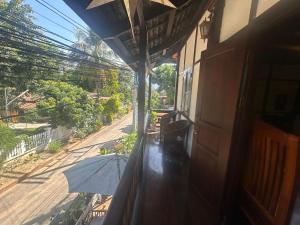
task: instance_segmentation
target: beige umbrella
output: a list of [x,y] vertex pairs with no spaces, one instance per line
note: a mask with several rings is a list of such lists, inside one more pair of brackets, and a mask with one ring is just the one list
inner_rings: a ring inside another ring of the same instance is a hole
[[74,192],[97,193],[104,195],[113,195],[118,185],[128,160],[128,156],[123,154],[110,154],[106,155],[101,155],[93,157],[88,158],[80,161],[74,166],[70,168],[63,172],[67,179],[70,193]]

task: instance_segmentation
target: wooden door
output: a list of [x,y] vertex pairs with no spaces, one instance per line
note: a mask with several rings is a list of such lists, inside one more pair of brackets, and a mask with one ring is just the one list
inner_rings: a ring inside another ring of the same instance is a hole
[[193,188],[201,200],[201,203],[205,203],[203,207],[208,212],[203,216],[210,217],[205,219],[209,225],[217,224],[222,220],[221,211],[228,164],[237,109],[241,84],[245,62],[245,48],[240,44],[233,43],[226,44],[213,50],[207,50],[202,55],[201,69],[198,90],[198,96],[197,109],[193,141],[193,147],[191,159],[191,181]]
[[254,125],[252,137],[247,159],[246,168],[246,172],[244,176],[241,195],[241,208],[248,220],[254,225],[283,225],[287,224],[289,210],[295,185],[297,164],[298,146],[299,141],[298,137],[287,133],[257,119]]

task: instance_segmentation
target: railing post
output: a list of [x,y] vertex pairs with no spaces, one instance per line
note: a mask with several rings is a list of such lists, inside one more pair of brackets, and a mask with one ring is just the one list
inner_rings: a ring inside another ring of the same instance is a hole
[[147,53],[146,55],[147,49],[146,51],[147,45],[147,34],[145,26],[141,26],[140,29],[140,39],[139,43],[140,57],[138,69],[138,94],[137,98],[138,102],[138,136],[141,136],[140,137],[144,134],[145,108],[145,85],[146,69],[146,65]]

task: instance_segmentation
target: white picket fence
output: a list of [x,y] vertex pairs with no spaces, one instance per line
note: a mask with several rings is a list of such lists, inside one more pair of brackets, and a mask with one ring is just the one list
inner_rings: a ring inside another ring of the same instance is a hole
[[10,161],[31,152],[35,152],[44,150],[50,142],[58,140],[61,141],[66,140],[70,137],[72,133],[72,129],[68,129],[64,127],[60,127],[53,129],[49,128],[45,131],[34,135],[27,138],[19,143],[14,149],[6,158],[6,162]]

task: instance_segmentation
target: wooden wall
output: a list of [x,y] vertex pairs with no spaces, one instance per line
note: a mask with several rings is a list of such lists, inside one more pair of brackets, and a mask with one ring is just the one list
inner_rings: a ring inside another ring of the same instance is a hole
[[[177,106],[177,111],[183,111],[182,107],[183,95],[183,77],[186,70],[192,69],[192,79],[190,105],[190,109],[187,115],[191,121],[195,122],[196,118],[195,118],[197,106],[197,96],[199,83],[201,60],[201,53],[207,49],[207,44],[208,40],[201,39],[199,26],[205,19],[209,20],[210,12],[206,11],[183,47],[180,51],[179,68],[178,73]],[[250,23],[251,17],[256,18],[271,7],[275,5],[280,0],[257,0],[259,1],[251,0],[225,0],[220,31],[219,42],[225,41],[241,30]],[[191,152],[192,141],[192,137],[190,137],[188,144],[188,152]],[[250,15],[253,9],[254,7],[254,15]],[[190,132],[193,133],[193,127]]]

